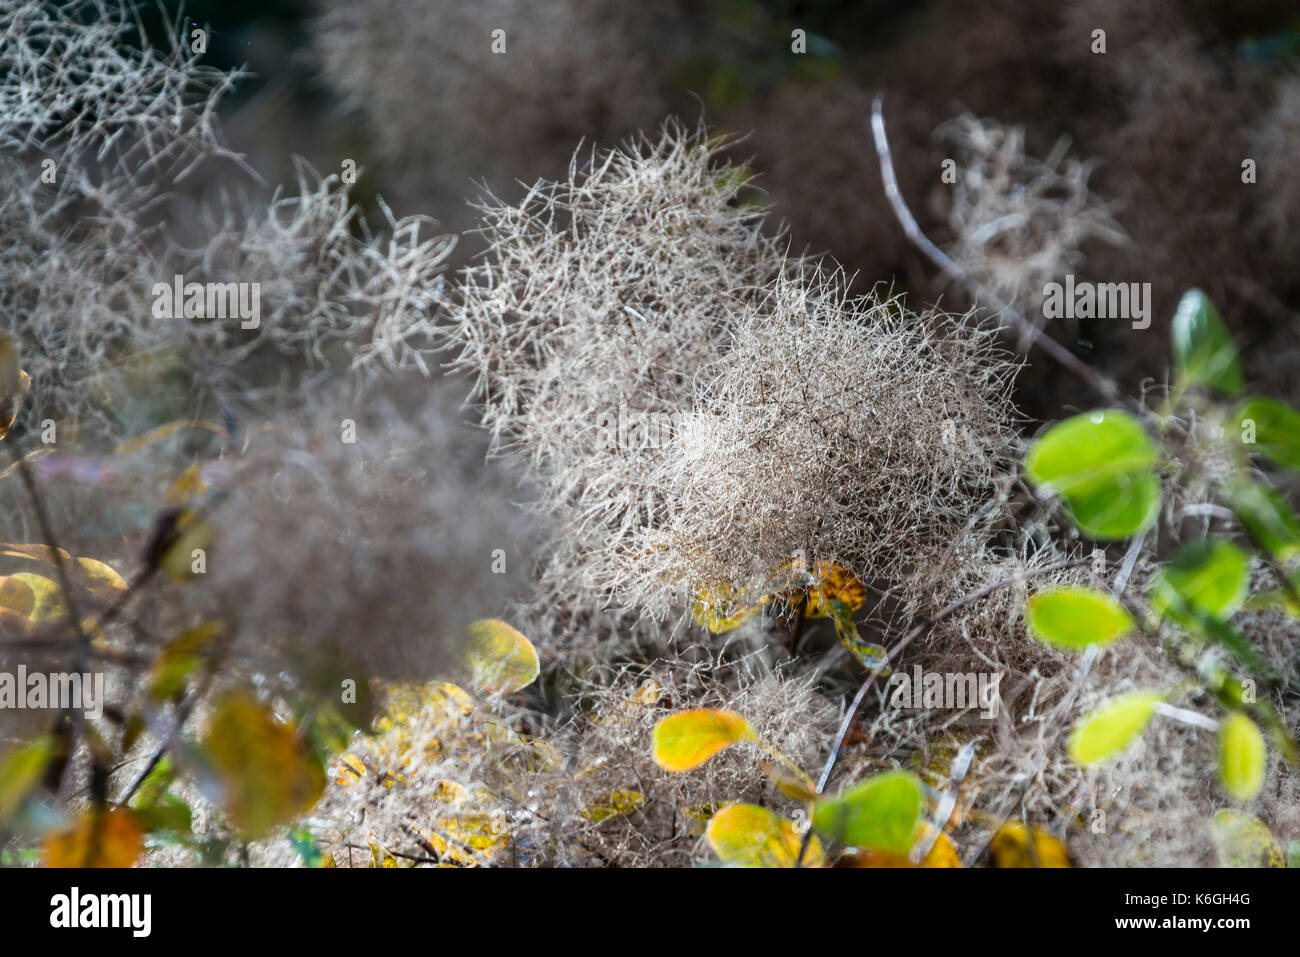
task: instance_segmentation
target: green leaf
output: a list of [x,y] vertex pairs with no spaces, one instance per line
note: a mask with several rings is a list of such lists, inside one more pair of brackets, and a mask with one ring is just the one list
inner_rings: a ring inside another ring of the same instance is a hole
[[1073,417],[1055,425],[1035,442],[1026,457],[1026,477],[1038,490],[1060,494],[1075,525],[1088,537],[1101,540],[1125,539],[1151,526],[1158,516],[1161,494],[1159,479],[1154,470],[1160,459],[1157,448],[1136,418],[1119,410],[1098,410]]
[[477,685],[489,692],[507,694],[520,690],[533,682],[539,674],[539,660],[535,648],[527,638],[507,623],[495,619],[474,621],[468,628],[470,641],[467,659]]
[[1225,867],[1236,868],[1282,867],[1287,866],[1281,849],[1265,825],[1254,816],[1234,809],[1224,808],[1214,814],[1211,825],[1211,832],[1220,860]]
[[288,837],[290,844],[299,855],[305,868],[318,868],[323,866],[324,860],[324,855],[311,832],[305,828],[298,828],[291,832]]
[[1214,305],[1200,289],[1189,289],[1180,300],[1172,324],[1173,350],[1177,374],[1189,385],[1204,385],[1227,395],[1236,395],[1244,386],[1243,371],[1230,334]]
[[692,709],[667,716],[657,723],[652,734],[652,752],[655,762],[663,769],[674,772],[689,771],[703,764],[718,752],[742,740],[757,740],[757,733],[742,716],[732,711],[711,709]]
[[921,782],[914,775],[900,771],[874,775],[834,797],[820,801],[814,807],[813,824],[816,830],[825,837],[853,847],[889,851],[902,854],[909,852],[922,814],[923,794]]
[[1200,612],[1189,610],[1185,616],[1186,625],[1191,631],[1210,638],[1231,652],[1236,659],[1256,674],[1275,679],[1280,677],[1278,669],[1255,649],[1247,637],[1227,623]]
[[9,750],[0,761],[0,825],[20,808],[30,794],[41,781],[47,766],[53,757],[57,746],[54,736],[42,735]]
[[1300,555],[1300,523],[1286,499],[1274,489],[1261,483],[1236,478],[1225,486],[1225,495],[1240,523],[1254,540],[1271,555],[1282,562]]
[[1112,699],[1082,718],[1072,729],[1067,748],[1070,758],[1079,765],[1086,766],[1103,763],[1116,757],[1126,750],[1145,728],[1153,715],[1156,704],[1162,700],[1162,695],[1154,692],[1132,692]]
[[209,646],[226,630],[220,622],[207,622],[189,629],[169,641],[152,664],[148,681],[149,694],[159,701],[166,701],[183,694],[187,679],[203,662],[209,651]]
[[1235,409],[1233,417],[1239,432],[1239,438],[1246,450],[1253,454],[1261,455],[1275,463],[1300,472],[1300,413],[1283,402],[1268,397],[1256,397],[1243,402]]
[[1250,563],[1249,556],[1237,546],[1221,538],[1209,538],[1181,548],[1152,580],[1149,592],[1152,609],[1158,616],[1168,616],[1186,627],[1195,628],[1195,617],[1202,616],[1218,621],[1226,621],[1242,606],[1248,594]]
[[135,809],[136,817],[148,833],[171,832],[182,835],[192,833],[192,810],[184,800],[175,795],[168,793],[155,802],[144,807]]
[[1287,868],[1300,868],[1300,840],[1293,840],[1290,844],[1287,851]]
[[1132,618],[1116,599],[1107,593],[1077,586],[1062,586],[1038,593],[1029,600],[1027,607],[1027,624],[1032,634],[1045,643],[1067,650],[1081,650],[1091,645],[1105,645],[1132,632],[1136,626]]
[[[763,868],[793,867],[798,859],[802,836],[790,821],[761,806],[740,803],[727,806],[712,816],[705,833],[707,841],[723,863],[735,866]],[[824,851],[816,836],[811,836],[802,862],[804,866],[819,867],[824,864]]]
[[1267,753],[1263,735],[1253,721],[1244,714],[1234,713],[1224,720],[1220,728],[1218,740],[1218,750],[1220,774],[1225,790],[1238,801],[1246,801],[1254,797],[1262,786],[1267,765]]
[[184,800],[168,791],[177,778],[171,755],[164,755],[143,780],[130,801],[130,806],[147,832],[174,832],[180,835],[189,834],[192,830],[192,810]]

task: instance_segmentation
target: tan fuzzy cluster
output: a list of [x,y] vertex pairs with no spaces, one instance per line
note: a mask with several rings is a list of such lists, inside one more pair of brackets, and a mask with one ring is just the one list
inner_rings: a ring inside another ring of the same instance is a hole
[[366,120],[399,194],[425,199],[432,193],[465,196],[473,180],[502,189],[516,178],[536,176],[539,161],[547,172],[556,172],[577,140],[619,138],[655,121],[665,108],[659,94],[663,45],[645,43],[645,36],[657,37],[660,9],[675,6],[662,0],[630,6],[611,0],[564,0],[542,4],[519,0],[485,0],[471,4],[429,3],[414,7],[400,0],[367,0],[361,3],[330,1],[314,25],[316,51],[325,77]]
[[[269,363],[282,378],[286,354],[314,369],[326,362],[430,371],[422,356],[442,290],[440,274],[453,241],[433,233],[425,219],[396,217],[380,202],[384,220],[372,228],[360,217],[348,186],[299,166],[297,189],[271,193],[224,143],[214,112],[238,77],[202,66],[186,47],[155,48],[124,6],[98,1],[75,9],[20,0],[0,0],[0,232],[0,330],[14,338],[32,382],[33,419],[76,420],[90,432],[117,436],[200,409],[215,416],[214,403],[227,413]],[[171,289],[178,275],[184,284],[259,284],[259,317],[215,315],[205,314],[175,314],[177,304],[157,288]],[[206,193],[197,182],[222,184]]]
[[211,485],[197,502],[213,532],[205,574],[171,594],[176,603],[231,622],[239,637],[233,655],[242,668],[274,672],[287,667],[293,675],[347,674],[364,683],[375,677],[433,678],[448,664],[469,620],[500,615],[532,564],[527,523],[508,503],[518,491],[503,461],[482,467],[483,443],[472,427],[457,417],[451,388],[441,387],[421,405],[370,399],[364,404],[332,401],[298,414],[285,414],[249,437],[247,452],[203,467]]
[[539,506],[562,529],[552,573],[563,576],[561,587],[600,607],[637,608],[662,618],[702,586],[747,586],[754,574],[773,573],[800,548],[808,559],[839,559],[866,574],[908,574],[923,562],[932,540],[977,507],[1011,412],[1004,397],[1009,366],[979,333],[936,316],[915,316],[896,301],[849,298],[841,275],[784,255],[779,240],[762,233],[762,211],[738,202],[743,172],[718,162],[714,145],[670,123],[657,140],[575,159],[567,182],[538,182],[519,205],[493,204],[483,208],[490,253],[464,276],[448,337],[459,350],[456,364],[476,374],[484,421],[499,446],[517,448],[529,457],[545,489]]
[[685,418],[654,480],[670,506],[665,518],[643,530],[641,567],[654,585],[634,584],[652,602],[658,582],[758,584],[796,556],[812,567],[831,560],[847,565],[868,582],[895,582],[918,575],[946,548],[987,493],[1006,448],[1011,411],[1005,398],[1010,367],[987,335],[944,316],[911,314],[898,300],[847,297],[841,276],[808,270],[800,276],[778,279],[740,323],[725,354],[710,366],[696,399],[696,412]]
[[948,225],[954,237],[947,252],[1004,301],[1018,305],[1026,317],[1040,317],[1045,284],[1062,281],[1085,265],[1085,245],[1095,241],[1120,246],[1128,242],[1107,208],[1089,190],[1090,165],[1066,157],[1064,140],[1043,161],[1025,153],[1024,130],[965,114],[943,123],[934,134],[957,158],[948,206]]

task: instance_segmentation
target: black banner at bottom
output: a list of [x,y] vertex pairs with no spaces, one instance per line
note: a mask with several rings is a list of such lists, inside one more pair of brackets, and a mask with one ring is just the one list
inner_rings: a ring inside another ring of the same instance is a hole
[[1286,932],[1295,925],[1295,883],[1284,871],[1209,871],[1061,870],[1046,873],[1006,870],[885,870],[722,873],[716,869],[661,871],[528,871],[228,870],[0,871],[0,913],[7,946],[36,937],[82,943],[98,940],[128,947],[183,943],[277,945],[352,941],[358,945],[447,942],[447,937],[496,941],[503,932],[536,942],[550,935],[569,937],[579,919],[584,939],[611,943],[637,931],[688,930],[693,941],[713,930],[730,946],[752,931],[765,936],[781,923],[800,936],[820,927],[912,929],[932,945],[991,930],[1023,940],[1086,940],[1195,934],[1228,945],[1241,934]]

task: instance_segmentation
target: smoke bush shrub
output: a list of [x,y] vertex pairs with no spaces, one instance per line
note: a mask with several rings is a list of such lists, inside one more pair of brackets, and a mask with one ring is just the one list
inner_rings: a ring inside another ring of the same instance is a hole
[[[987,485],[1011,416],[1005,396],[1009,366],[983,333],[938,315],[915,316],[894,300],[849,297],[843,277],[784,251],[779,238],[762,233],[763,211],[738,198],[747,173],[718,160],[718,144],[670,123],[658,139],[574,160],[566,182],[537,182],[518,206],[494,200],[483,207],[488,257],[465,272],[447,331],[459,367],[476,374],[484,421],[498,446],[527,454],[544,490],[537,506],[562,528],[548,575],[598,607],[636,609],[659,619],[705,586],[744,589],[802,549],[807,560],[838,560],[863,575],[907,574],[924,561],[932,535],[952,530]],[[622,429],[622,416],[644,423],[668,416],[674,426],[657,432]]]

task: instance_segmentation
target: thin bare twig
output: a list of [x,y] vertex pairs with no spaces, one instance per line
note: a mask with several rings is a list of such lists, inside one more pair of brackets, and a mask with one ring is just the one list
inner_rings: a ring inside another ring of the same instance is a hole
[[883,95],[878,94],[873,103],[871,126],[886,197],[905,234],[920,251],[945,274],[959,281],[987,308],[1013,324],[1026,341],[1041,348],[1059,363],[1087,384],[1107,401],[1116,403],[1145,418],[1148,413],[1123,394],[1116,383],[1088,365],[990,290],[938,247],[924,234],[903,198],[896,176],[891,151],[886,135],[882,106]]

